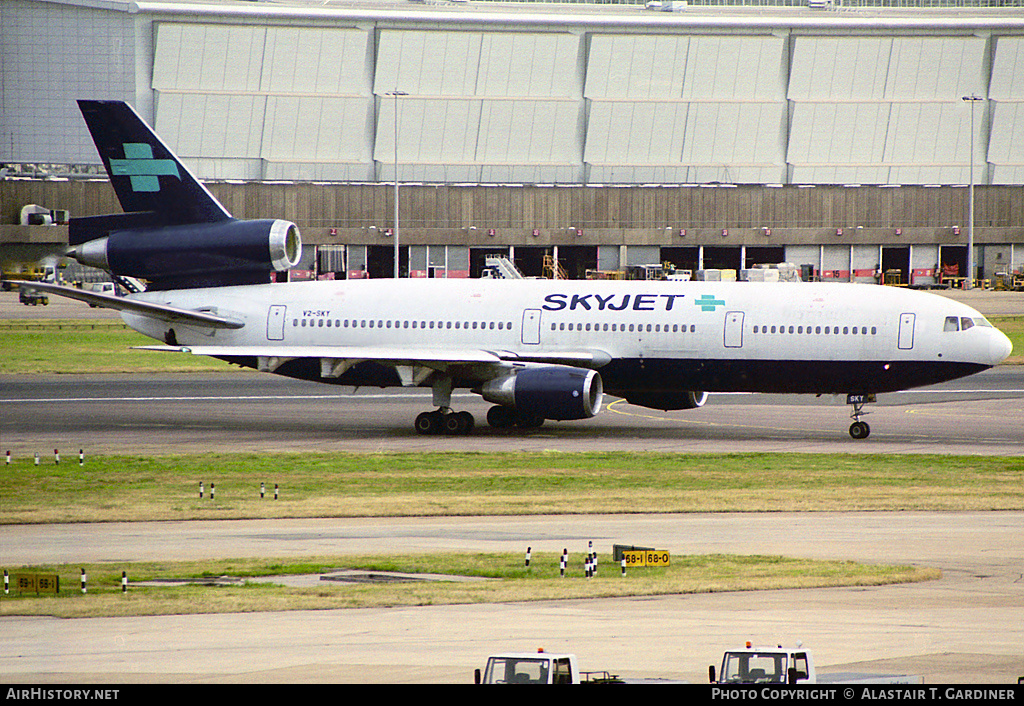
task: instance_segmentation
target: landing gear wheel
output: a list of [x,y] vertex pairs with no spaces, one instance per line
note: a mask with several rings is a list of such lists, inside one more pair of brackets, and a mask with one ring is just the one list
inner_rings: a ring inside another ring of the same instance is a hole
[[444,421],[443,416],[440,412],[424,412],[417,416],[414,424],[416,432],[422,435],[434,435],[440,433],[444,427],[443,426]]
[[450,435],[464,435],[470,433],[474,427],[475,421],[472,415],[468,412],[460,412],[456,413],[439,411],[423,412],[417,416],[414,424],[416,432],[422,435],[436,435],[444,433]]
[[541,427],[546,419],[542,416],[530,413],[516,413],[515,422],[518,427],[524,429],[532,429]]
[[858,421],[851,424],[849,431],[851,437],[855,439],[864,439],[868,437],[870,433],[870,427],[866,422]]
[[487,415],[487,421],[490,426],[494,428],[507,428],[512,427],[515,423],[515,411],[513,408],[499,405],[489,409]]
[[467,412],[460,412],[456,413],[451,413],[444,416],[444,433],[451,435],[464,435],[469,433],[473,428],[474,424],[474,420],[471,414]]

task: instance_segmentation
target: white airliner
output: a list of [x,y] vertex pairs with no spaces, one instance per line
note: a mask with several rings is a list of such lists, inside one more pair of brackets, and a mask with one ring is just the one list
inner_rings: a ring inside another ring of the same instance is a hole
[[127,104],[116,102],[79,101],[125,213],[71,220],[69,255],[86,264],[102,267],[125,286],[137,277],[149,281],[148,289],[121,298],[44,284],[44,290],[117,309],[130,327],[165,343],[145,348],[210,356],[265,372],[338,385],[431,387],[435,410],[419,414],[414,425],[419,433],[469,433],[475,423],[471,414],[451,410],[452,390],[468,388],[494,404],[486,416],[490,426],[531,428],[550,420],[586,419],[599,413],[605,392],[642,406],[664,410],[702,407],[709,392],[844,394],[853,407],[851,437],[868,437],[863,408],[875,395],[963,377],[994,366],[1011,354],[1011,342],[972,307],[934,295],[875,285],[797,283],[411,279],[268,283],[270,271],[285,271],[297,262],[300,245],[297,227],[285,221],[242,221],[232,218]]

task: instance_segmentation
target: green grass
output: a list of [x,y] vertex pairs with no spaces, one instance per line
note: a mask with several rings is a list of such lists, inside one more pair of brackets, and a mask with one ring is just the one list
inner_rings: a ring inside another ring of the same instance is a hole
[[[59,573],[61,590],[59,595],[16,594],[0,597],[0,615],[51,615],[59,617],[81,617],[303,610],[424,605],[511,602],[798,588],[880,585],[937,579],[942,574],[938,570],[908,566],[866,565],[843,561],[817,561],[771,556],[698,555],[673,557],[669,567],[630,569],[624,578],[608,554],[600,557],[597,577],[584,578],[581,555],[572,556],[565,578],[559,576],[558,553],[534,553],[529,571],[524,566],[523,556],[510,554],[441,554],[398,556],[290,557],[286,559],[241,559],[183,562],[132,562],[7,568],[13,572]],[[317,574],[339,568],[416,573],[435,573],[492,579],[472,582],[419,582],[383,584],[350,584],[324,581],[312,588],[287,587],[280,584],[138,586],[142,582],[171,578],[276,576],[299,574]],[[80,570],[85,568],[88,578],[88,593],[80,593]],[[121,571],[128,575],[129,591],[121,591]]]
[[[361,453],[201,454],[185,456],[90,456],[80,468],[74,455],[55,466],[52,457],[43,457],[37,468],[31,458],[17,458],[0,473],[0,523],[27,523],[308,517],[505,515],[602,513],[765,511],[1021,510],[1024,506],[1024,458],[932,455],[694,454],[617,453],[420,453],[362,454]],[[280,485],[280,500],[272,500],[274,484]],[[259,499],[259,483],[266,483],[266,498]],[[217,487],[214,501],[209,498],[211,483]],[[199,498],[199,482],[204,483],[204,498]]]
[[132,350],[132,346],[152,345],[160,343],[134,331],[119,321],[61,320],[44,321],[32,320],[5,320],[0,323],[0,336],[3,342],[3,354],[0,358],[0,374],[123,373],[211,371],[239,370],[220,361],[200,356]]
[[1003,316],[1001,317],[987,317],[991,323],[1009,337],[1013,345],[1013,354],[1007,359],[1006,363],[1017,364],[1024,364],[1024,316]]

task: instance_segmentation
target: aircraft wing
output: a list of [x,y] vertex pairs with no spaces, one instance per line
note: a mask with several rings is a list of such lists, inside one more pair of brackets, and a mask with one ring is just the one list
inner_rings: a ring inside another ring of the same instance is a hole
[[209,328],[239,329],[245,326],[243,322],[228,319],[206,312],[183,309],[166,305],[147,302],[47,283],[31,282],[24,286],[61,296],[86,302],[92,305],[111,309],[128,311],[173,323],[184,323],[203,326]]
[[493,351],[477,349],[444,349],[374,346],[249,346],[211,345],[188,346],[152,345],[132,347],[137,350],[189,353],[214,357],[256,357],[259,361],[259,369],[269,373],[288,360],[307,358],[320,359],[324,376],[331,377],[339,375],[353,364],[363,361],[373,361],[397,368],[418,368],[425,374],[433,370],[442,370],[462,366],[493,366],[492,371],[478,370],[476,375],[485,379],[499,374],[514,364],[570,365],[588,367],[599,367],[611,359],[604,351],[574,351],[522,356],[510,351]]
[[343,360],[369,360],[397,364],[420,364],[434,362],[441,364],[501,363],[503,359],[495,353],[481,350],[471,350],[412,348],[365,346],[237,346],[223,345],[179,346],[153,345],[132,347],[137,350],[181,352],[217,357],[239,356],[284,359],[313,358]]

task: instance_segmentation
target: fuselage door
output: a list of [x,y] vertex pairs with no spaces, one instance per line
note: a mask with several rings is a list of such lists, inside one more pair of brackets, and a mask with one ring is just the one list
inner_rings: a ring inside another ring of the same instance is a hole
[[540,343],[540,332],[541,310],[537,309],[526,309],[523,314],[522,325],[522,344],[536,345]]
[[268,340],[283,340],[286,314],[286,306],[282,305],[272,305],[269,309],[268,313],[267,328],[267,336]]
[[900,317],[900,321],[898,337],[898,348],[905,350],[913,349],[914,343],[915,313],[903,313]]
[[724,346],[730,348],[742,348],[744,313],[736,311],[726,312],[725,318],[724,341]]

